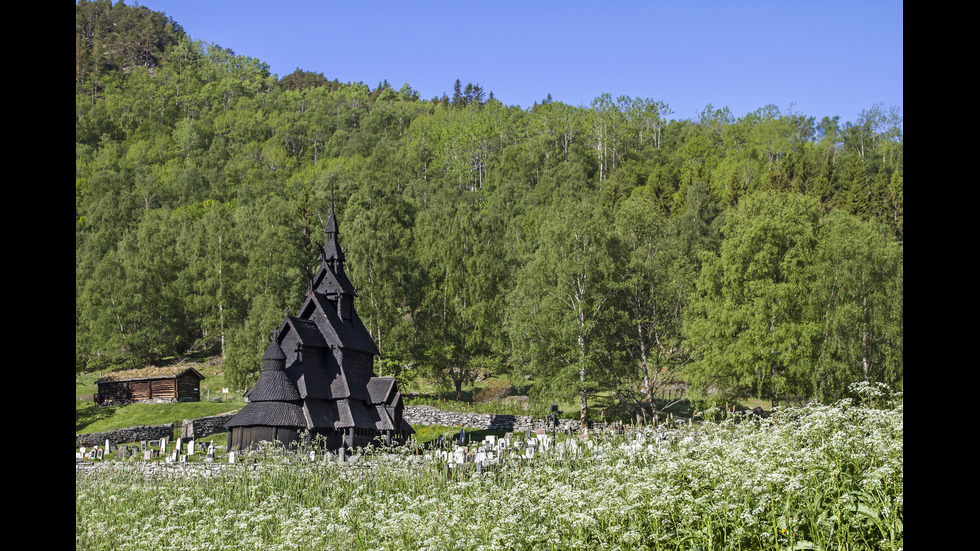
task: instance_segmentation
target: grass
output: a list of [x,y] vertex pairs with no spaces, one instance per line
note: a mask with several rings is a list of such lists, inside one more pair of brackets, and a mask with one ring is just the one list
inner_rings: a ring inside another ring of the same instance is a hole
[[145,404],[139,403],[120,406],[99,406],[92,402],[76,402],[76,434],[94,433],[142,425],[156,425],[174,423],[179,427],[183,420],[206,417],[240,409],[244,403],[189,402],[170,404]]

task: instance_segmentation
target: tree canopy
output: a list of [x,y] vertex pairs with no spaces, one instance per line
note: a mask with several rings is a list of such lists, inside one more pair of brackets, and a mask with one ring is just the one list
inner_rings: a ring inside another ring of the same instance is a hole
[[382,351],[375,370],[407,379],[425,373],[459,390],[479,372],[502,371],[528,376],[542,395],[579,400],[583,416],[594,397],[611,395],[654,415],[651,393],[659,383],[684,378],[707,394],[753,391],[772,400],[839,397],[854,379],[902,384],[903,137],[900,111],[876,104],[854,122],[808,117],[765,106],[740,118],[709,105],[697,119],[678,120],[664,101],[603,94],[588,106],[571,106],[551,97],[529,108],[504,105],[478,84],[447,83],[453,93],[425,100],[409,85],[346,83],[300,69],[279,79],[264,62],[187,36],[177,22],[141,6],[82,0],[76,4],[76,370],[142,364],[204,348],[220,348],[231,382],[244,388],[258,375],[260,357],[273,326],[301,304],[333,196],[353,283],[359,287],[358,310]]

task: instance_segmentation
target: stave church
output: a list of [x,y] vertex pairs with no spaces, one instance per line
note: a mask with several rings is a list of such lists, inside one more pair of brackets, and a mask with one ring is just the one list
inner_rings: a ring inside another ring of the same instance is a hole
[[232,451],[245,449],[263,440],[288,445],[304,440],[308,445],[320,441],[330,450],[365,446],[373,441],[394,445],[404,442],[415,431],[402,417],[402,399],[394,377],[377,377],[373,370],[373,359],[379,352],[368,331],[358,316],[354,303],[357,292],[345,273],[345,257],[339,243],[338,227],[331,200],[331,212],[325,228],[326,240],[319,253],[320,265],[309,285],[304,303],[297,315],[287,315],[275,331],[262,360],[261,372],[257,382],[246,394],[247,404],[224,426],[229,430],[228,449]]

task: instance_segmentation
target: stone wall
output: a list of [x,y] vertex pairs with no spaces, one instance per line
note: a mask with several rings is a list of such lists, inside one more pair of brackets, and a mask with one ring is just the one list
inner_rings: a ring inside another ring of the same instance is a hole
[[[116,445],[147,440],[158,440],[164,437],[173,439],[176,423],[151,426],[138,426],[110,431],[80,435],[76,435],[76,447],[103,445],[107,439],[112,443]],[[223,425],[236,411],[222,414],[190,420],[183,420],[179,436],[183,438],[200,438],[227,431]]]
[[183,421],[181,429],[181,437],[186,439],[189,438],[200,438],[228,431],[224,426],[237,411],[233,411],[220,414],[213,416]]
[[[412,425],[429,425],[462,426],[493,430],[502,430],[510,432],[523,432],[540,428],[551,428],[546,418],[527,416],[496,414],[466,413],[439,410],[431,406],[405,406],[403,410],[403,418]],[[559,419],[558,431],[578,431],[580,427],[580,420]]]
[[157,440],[164,437],[172,438],[174,429],[174,423],[149,426],[143,425],[105,432],[76,435],[76,448],[82,446],[96,446],[105,444],[106,439],[116,445],[132,442],[139,442],[145,440]]

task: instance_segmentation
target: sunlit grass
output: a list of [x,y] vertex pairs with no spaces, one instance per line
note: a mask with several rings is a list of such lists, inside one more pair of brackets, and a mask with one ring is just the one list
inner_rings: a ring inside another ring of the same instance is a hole
[[179,427],[184,419],[196,419],[236,410],[244,406],[244,402],[186,402],[170,404],[155,404],[137,403],[119,406],[98,406],[91,402],[76,402],[76,433],[93,433],[144,425],[156,425],[174,423]]

